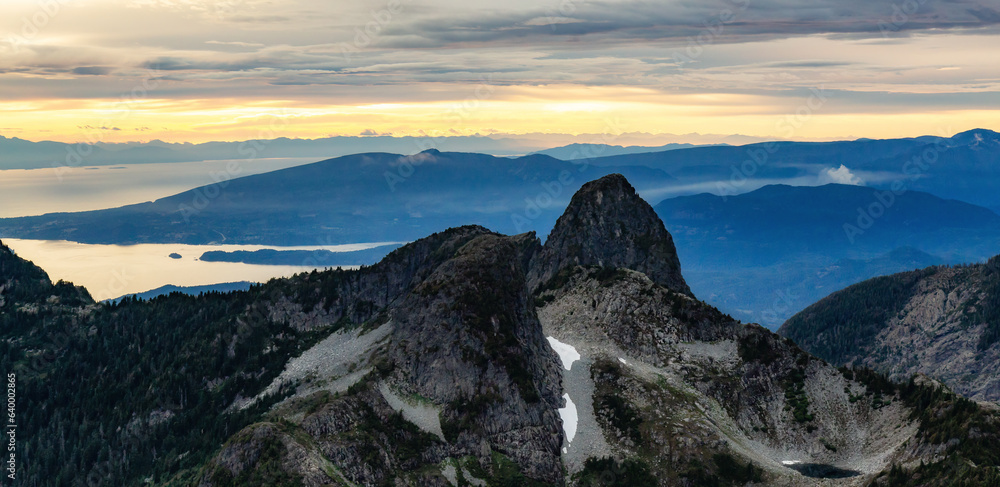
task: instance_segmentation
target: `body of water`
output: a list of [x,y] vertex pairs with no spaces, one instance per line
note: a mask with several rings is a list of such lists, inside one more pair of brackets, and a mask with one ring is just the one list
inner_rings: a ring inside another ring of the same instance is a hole
[[[100,300],[115,298],[127,294],[143,292],[170,284],[181,286],[196,286],[238,281],[265,282],[272,278],[289,276],[314,270],[316,266],[279,266],[216,262],[204,262],[198,259],[206,251],[220,250],[225,251],[273,249],[278,250],[328,250],[338,252],[361,250],[394,243],[390,242],[368,243],[328,246],[282,247],[251,245],[195,245],[173,244],[107,245],[94,245],[63,241],[4,239],[3,243],[14,250],[19,256],[33,262],[47,272],[53,281],[64,280],[86,287],[95,299]],[[347,269],[358,266],[342,266]]]
[[0,218],[41,215],[46,213],[87,211],[110,208],[151,201],[223,180],[263,173],[315,162],[317,158],[276,158],[272,159],[205,161],[181,163],[134,164],[114,166],[67,167],[21,170],[0,170]]

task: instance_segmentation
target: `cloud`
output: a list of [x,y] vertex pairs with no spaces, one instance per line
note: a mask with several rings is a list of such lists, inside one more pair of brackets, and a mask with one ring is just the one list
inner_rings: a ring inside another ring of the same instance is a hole
[[864,181],[859,177],[852,173],[851,170],[842,164],[839,168],[828,168],[822,171],[819,176],[819,184],[835,184],[854,185],[859,186],[864,184]]
[[72,72],[73,74],[82,75],[96,75],[94,76],[104,75],[108,74],[113,71],[113,68],[100,66],[87,66],[85,67],[78,67],[73,69]]
[[214,45],[234,46],[241,47],[263,47],[266,45],[259,43],[236,41],[225,41],[209,40],[204,42],[207,44]]
[[86,125],[76,127],[82,130],[98,131],[96,130],[105,131],[121,131],[122,129],[118,127],[100,126]]
[[991,23],[993,24],[1000,23],[1000,12],[994,9],[984,6],[969,9],[968,12],[984,23]]
[[229,18],[230,21],[241,23],[282,23],[292,21],[293,19],[287,16],[275,15],[260,15],[256,16],[250,15],[237,15]]
[[977,28],[1000,24],[1000,15],[989,6],[989,0],[922,0],[917,10],[901,16],[888,2],[872,2],[868,0],[785,0],[781,1],[711,0],[700,2],[653,2],[645,0],[572,2],[569,9],[539,7],[505,10],[481,10],[451,14],[446,10],[403,24],[391,24],[381,35],[390,47],[405,48],[413,43],[413,38],[423,39],[416,44],[444,46],[466,43],[547,42],[579,41],[575,37],[590,36],[609,42],[648,41],[655,40],[679,42],[683,45],[694,39],[709,39],[711,43],[729,43],[824,34],[883,38],[887,32],[893,34],[922,31]]

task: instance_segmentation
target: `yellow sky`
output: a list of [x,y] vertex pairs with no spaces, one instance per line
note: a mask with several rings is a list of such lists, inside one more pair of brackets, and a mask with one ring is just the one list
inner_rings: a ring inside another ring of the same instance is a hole
[[836,98],[803,97],[793,104],[793,100],[744,95],[648,95],[648,101],[628,100],[636,89],[608,87],[592,90],[591,96],[573,96],[573,88],[553,86],[518,90],[518,96],[504,96],[505,88],[495,88],[496,96],[486,100],[468,99],[447,101],[352,105],[317,105],[291,100],[185,100],[150,99],[122,106],[119,100],[49,100],[0,102],[6,125],[15,124],[19,130],[6,134],[30,140],[51,140],[67,142],[118,142],[159,139],[174,142],[198,142],[282,137],[317,138],[338,135],[354,136],[366,131],[394,135],[448,135],[550,133],[574,134],[587,133],[616,134],[621,132],[731,134],[801,140],[845,139],[855,137],[884,138],[951,134],[978,127],[997,128],[1000,111],[993,109],[936,110],[889,113],[863,113],[839,110]]

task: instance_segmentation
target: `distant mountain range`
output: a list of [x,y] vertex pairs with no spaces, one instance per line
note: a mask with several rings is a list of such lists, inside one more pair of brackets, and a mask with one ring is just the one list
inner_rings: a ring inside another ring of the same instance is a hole
[[618,171],[637,181],[640,191],[667,186],[675,180],[663,171],[642,166],[610,168],[576,164],[541,155],[507,158],[467,153],[446,153],[430,150],[411,156],[383,153],[358,154],[272,172],[225,181],[152,202],[108,210],[57,214],[0,220],[0,235],[8,237],[115,244],[154,242],[198,244],[229,243],[280,245],[325,245],[368,242],[407,241],[463,223],[479,224],[510,233],[551,228],[570,196],[588,179]]
[[533,153],[546,155],[563,160],[577,160],[590,158],[643,153],[660,152],[698,147],[693,144],[673,143],[660,146],[626,146],[602,144],[588,144],[577,143],[539,151]]
[[851,141],[816,143],[786,142],[768,142],[735,147],[724,146],[702,147],[654,153],[620,155],[590,159],[589,163],[605,166],[642,165],[663,170],[677,179],[677,184],[664,190],[660,196],[667,197],[705,192],[721,195],[733,195],[747,192],[769,184],[784,183],[802,186],[850,182],[886,189],[925,191],[943,198],[957,199],[991,208],[1000,207],[1000,192],[994,190],[1000,182],[1000,134],[990,130],[976,129],[948,137],[927,136],[907,139],[876,140],[862,139]]
[[460,136],[431,138],[378,136],[351,137],[347,136],[312,139],[298,139],[284,138],[251,140],[234,142],[182,143],[170,143],[157,140],[144,143],[101,143],[86,145],[47,141],[36,142],[0,136],[0,169],[30,169],[60,166],[92,166],[155,163],[190,162],[208,160],[241,160],[257,158],[313,158],[320,159],[376,151],[412,154],[431,148],[505,155],[517,155],[539,150],[538,146],[529,141],[478,136]]
[[645,196],[654,199],[708,192],[720,195],[741,194],[769,184],[817,185],[834,182],[863,184],[875,187],[924,191],[946,198],[959,199],[993,209],[1000,208],[1000,194],[992,190],[1000,174],[1000,133],[979,128],[948,137],[936,136],[882,140],[863,139],[833,142],[760,142],[742,146],[694,146],[674,143],[661,146],[622,146],[599,143],[577,143],[551,148],[540,134],[504,138],[488,136],[424,137],[394,137],[382,135],[312,139],[278,139],[186,144],[153,141],[146,143],[101,143],[85,146],[55,142],[34,142],[0,136],[0,169],[25,169],[58,166],[112,165],[213,160],[241,160],[259,158],[310,158],[323,159],[367,152],[414,154],[432,147],[447,152],[469,152],[508,156],[536,153],[600,166],[645,166],[663,170],[678,181]]
[[884,191],[866,187],[834,184],[816,187],[769,186],[745,194],[727,197],[706,194],[667,199],[655,207],[674,235],[680,256],[687,265],[685,274],[694,292],[738,318],[775,327],[806,306],[840,288],[882,274],[911,270],[935,264],[982,261],[1000,252],[1000,215],[981,207],[914,191],[892,196],[891,205]]
[[[589,147],[597,151],[582,157],[593,157],[626,153],[655,151],[714,144],[746,144],[767,140],[760,137],[693,133],[684,135],[637,133],[614,134],[614,140],[631,143],[628,147],[593,142],[607,139],[610,134],[559,134],[547,133],[428,136],[396,136],[369,132],[359,136],[336,136],[307,139],[283,137],[237,141],[220,141],[200,143],[174,143],[155,140],[144,142],[125,142],[67,143],[51,141],[33,141],[0,135],[0,170],[49,168],[55,166],[91,166],[205,161],[210,160],[242,160],[260,158],[313,158],[317,160],[369,152],[386,152],[412,154],[432,148],[447,152],[472,152],[503,156],[516,156],[553,150],[552,155],[560,159],[581,157],[573,155],[576,147]],[[663,140],[683,140],[690,143],[672,143],[661,146]],[[280,134],[280,123],[275,129]]]
[[[555,224],[559,209],[584,180],[616,172],[626,175],[646,199],[664,201],[655,207],[675,236],[693,291],[737,318],[774,327],[829,292],[877,275],[944,263],[979,262],[999,252],[1000,216],[990,209],[1000,206],[1000,134],[983,129],[942,137],[814,143],[776,142],[742,146],[710,146],[565,161],[541,154],[513,158],[431,150],[409,156],[385,153],[357,154],[211,185],[152,202],[113,209],[0,220],[0,236],[113,244],[144,243],[319,245],[381,241],[409,241],[455,225],[473,223],[511,234],[527,231],[547,232]],[[559,150],[573,152],[614,146],[572,145]],[[309,141],[277,141],[294,147]],[[772,181],[792,181],[795,185],[768,184]],[[855,184],[819,184],[843,180]]]

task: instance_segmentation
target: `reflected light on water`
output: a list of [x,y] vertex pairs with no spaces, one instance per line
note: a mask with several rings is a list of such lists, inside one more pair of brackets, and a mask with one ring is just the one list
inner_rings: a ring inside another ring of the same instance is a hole
[[[199,261],[204,252],[216,250],[226,251],[271,249],[282,250],[312,250],[349,251],[366,249],[391,243],[387,242],[326,246],[292,247],[277,247],[253,245],[214,245],[146,244],[124,246],[112,245],[94,245],[63,241],[4,239],[3,243],[11,248],[21,257],[31,261],[46,271],[53,281],[64,280],[86,287],[93,297],[98,300],[115,298],[123,295],[148,291],[169,284],[180,286],[196,286],[238,281],[265,282],[272,278],[289,276],[302,272],[313,271],[314,266],[281,266]],[[179,254],[181,259],[170,258],[170,254]]]

